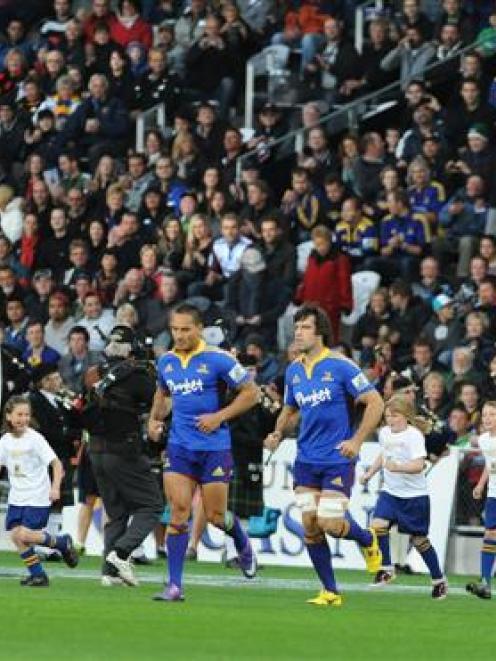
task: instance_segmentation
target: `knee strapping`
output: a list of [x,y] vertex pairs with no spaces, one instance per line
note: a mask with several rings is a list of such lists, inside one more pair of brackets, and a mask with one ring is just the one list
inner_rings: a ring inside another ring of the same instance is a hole
[[431,545],[430,540],[426,536],[422,536],[418,535],[419,536],[412,536],[411,540],[414,547],[419,553],[424,553],[430,549]]
[[304,492],[302,493],[295,493],[295,500],[296,504],[302,511],[302,513],[309,513],[317,511],[316,494],[313,492]]
[[329,519],[342,519],[344,520],[348,505],[348,499],[344,497],[326,498],[321,497],[318,505],[317,512],[318,518]]

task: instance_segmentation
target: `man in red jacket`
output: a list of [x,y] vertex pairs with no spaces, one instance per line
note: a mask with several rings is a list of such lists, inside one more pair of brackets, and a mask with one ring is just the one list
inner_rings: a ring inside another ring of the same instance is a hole
[[317,226],[313,230],[311,235],[314,246],[309,258],[302,282],[297,289],[296,298],[296,303],[314,303],[319,305],[326,313],[331,323],[334,343],[339,342],[341,313],[349,313],[353,306],[352,296],[351,269],[349,258],[338,250],[333,244],[331,231],[326,226]]

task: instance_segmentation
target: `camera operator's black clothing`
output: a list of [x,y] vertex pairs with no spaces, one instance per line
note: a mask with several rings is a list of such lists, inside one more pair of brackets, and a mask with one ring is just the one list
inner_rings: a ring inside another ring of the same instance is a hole
[[[103,371],[101,384],[84,414],[85,425],[90,433],[90,455],[94,473],[108,518],[104,532],[104,558],[113,550],[127,556],[142,543],[157,523],[163,510],[163,499],[156,480],[151,471],[151,463],[143,447],[141,414],[150,409],[155,390],[155,379],[142,364],[131,361],[116,361]],[[108,565],[103,571],[109,571]]]

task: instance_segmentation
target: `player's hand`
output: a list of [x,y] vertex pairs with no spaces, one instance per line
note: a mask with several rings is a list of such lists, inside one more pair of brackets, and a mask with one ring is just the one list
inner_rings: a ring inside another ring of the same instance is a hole
[[204,414],[196,418],[196,425],[198,429],[202,432],[207,434],[211,433],[220,427],[223,422],[222,416],[218,413],[212,413],[208,414]]
[[151,420],[151,418],[148,422],[147,431],[150,439],[155,442],[159,442],[161,439],[163,434],[164,428],[163,422],[156,420]]
[[267,436],[264,440],[264,447],[270,451],[274,451],[278,447],[282,440],[282,433],[279,431],[275,431],[267,435]]
[[360,444],[351,438],[350,440],[346,440],[342,442],[337,446],[343,456],[352,459],[358,456],[360,448]]
[[60,490],[59,488],[51,487],[49,494],[49,499],[52,503],[56,502],[61,499],[60,498]]
[[483,488],[477,485],[473,490],[473,497],[475,500],[479,500],[482,498],[483,494]]
[[370,477],[366,474],[368,473],[365,473],[359,477],[359,483],[363,486],[369,483]]

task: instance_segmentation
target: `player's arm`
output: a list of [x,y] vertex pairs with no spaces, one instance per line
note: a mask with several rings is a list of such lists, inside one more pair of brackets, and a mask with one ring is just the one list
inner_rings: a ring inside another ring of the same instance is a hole
[[264,446],[268,449],[273,451],[277,448],[283,439],[286,433],[290,432],[297,426],[299,418],[299,413],[298,409],[289,405],[285,404],[282,409],[277,419],[274,431],[268,435],[264,441]]
[[49,497],[51,502],[57,502],[60,498],[60,487],[64,473],[62,464],[58,458],[54,458],[50,463],[52,470],[52,480],[50,492]]
[[370,480],[381,468],[383,464],[383,454],[381,451],[377,456],[372,464],[363,474],[360,479],[360,484],[367,484]]
[[485,485],[487,484],[489,477],[489,471],[487,465],[486,465],[477,484],[476,485],[473,490],[473,495],[474,499],[479,500],[481,499],[484,491]]
[[360,424],[351,439],[342,442],[339,446],[342,455],[349,458],[353,458],[357,456],[363,443],[377,428],[381,420],[384,409],[384,403],[382,398],[376,390],[369,390],[355,397],[355,403],[365,405],[363,416]]
[[151,439],[156,442],[159,442],[163,433],[163,422],[170,413],[172,406],[172,401],[170,395],[160,387],[158,387],[155,392],[148,422],[148,434]]
[[414,474],[418,474],[422,472],[424,468],[425,464],[425,457],[420,457],[415,459],[414,459],[401,463],[396,462],[390,459],[385,462],[384,467],[389,471],[395,473]]
[[197,418],[197,428],[204,433],[210,433],[216,430],[220,425],[233,419],[241,415],[256,405],[259,399],[259,391],[257,385],[252,382],[245,382],[237,387],[237,394],[230,404],[216,412],[202,415]]

